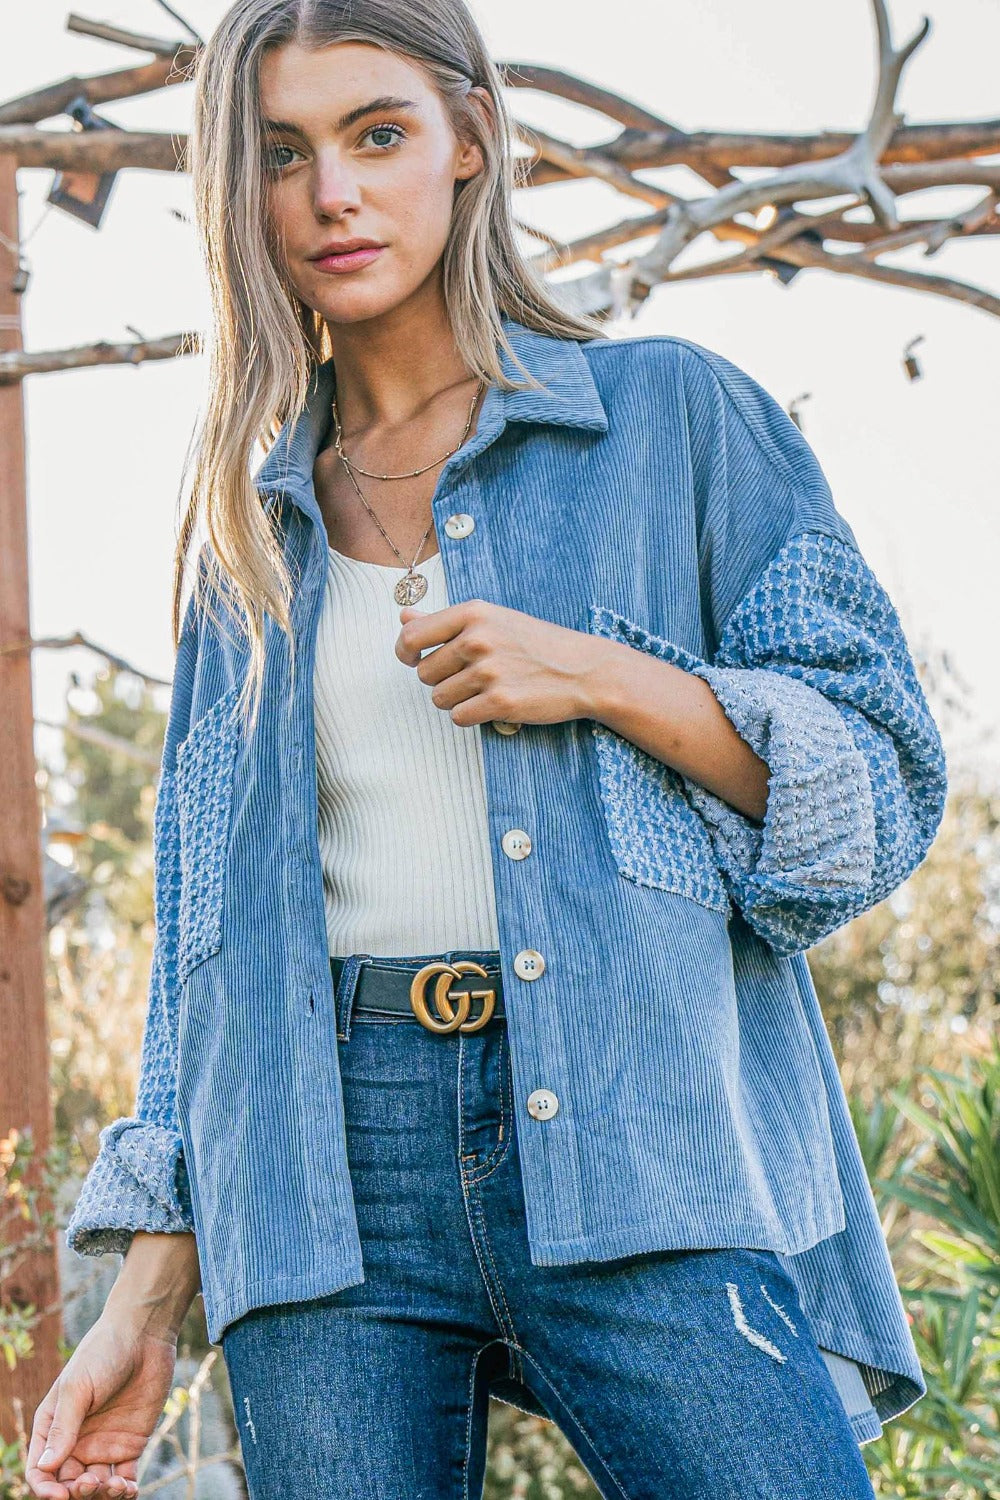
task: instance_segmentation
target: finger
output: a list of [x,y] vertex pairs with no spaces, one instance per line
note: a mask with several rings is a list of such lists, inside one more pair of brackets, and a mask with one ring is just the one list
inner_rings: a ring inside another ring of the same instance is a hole
[[[444,711],[451,711],[464,704],[469,700],[476,699],[480,708],[489,705],[489,700],[482,690],[483,686],[482,680],[476,668],[469,667],[449,677],[445,682],[434,687],[431,696],[434,706]],[[494,718],[499,715],[495,707],[492,712],[483,712],[483,718]],[[464,723],[479,722],[467,719]]]
[[124,1500],[137,1490],[137,1485],[129,1476],[127,1472],[122,1472],[124,1465],[116,1465],[116,1474],[109,1476],[105,1483],[105,1487],[109,1500]]
[[[435,689],[447,693],[448,699],[446,703],[435,703],[435,708],[441,709],[442,714],[451,714],[451,722],[459,729],[469,729],[476,724],[483,724],[495,718],[505,717],[490,694],[477,689],[474,677],[468,672],[461,672],[449,679],[443,690]],[[464,677],[468,683],[455,693],[451,693],[451,683],[461,682]]]
[[26,1464],[25,1479],[33,1495],[43,1500],[71,1500],[70,1492],[67,1486],[47,1470],[42,1469],[29,1460]]
[[134,1465],[125,1464],[121,1466],[126,1472],[121,1472],[116,1462],[116,1474],[111,1474],[110,1463],[95,1463],[88,1465],[70,1485],[73,1500],[106,1500],[118,1500],[137,1489],[134,1479],[128,1472]]
[[96,1496],[103,1496],[101,1485],[101,1479],[96,1471],[99,1466],[93,1465],[87,1465],[75,1479],[70,1480],[68,1485],[73,1500],[92,1500]]
[[86,1465],[75,1456],[71,1454],[60,1467],[57,1476],[60,1483],[66,1486],[72,1498],[78,1494],[76,1485],[80,1477],[85,1471]]
[[26,1458],[26,1470],[37,1467],[37,1462],[47,1445],[48,1434],[54,1413],[58,1387],[58,1378],[35,1411]]
[[71,1500],[70,1491],[66,1486],[36,1466],[27,1466],[25,1472],[25,1478],[33,1496],[38,1497],[38,1500]]
[[70,1484],[71,1500],[131,1500],[138,1494],[138,1483],[134,1480],[126,1480],[121,1474],[109,1475],[103,1482],[97,1481],[94,1487],[90,1487],[94,1480],[94,1466],[87,1470],[88,1481],[87,1488],[79,1487],[79,1480]]
[[459,728],[470,727],[500,718],[495,705],[487,694],[474,694],[455,706],[451,711],[452,722]]
[[414,666],[418,664],[421,658],[421,653],[429,643],[417,642],[414,638],[412,624],[413,619],[422,619],[428,617],[425,613],[410,607],[406,607],[400,611],[401,620],[404,615],[409,615],[409,619],[401,621],[403,625],[410,625],[411,629],[404,635],[402,626],[395,643],[395,653],[401,662],[407,665]]
[[462,670],[469,664],[466,658],[461,652],[457,641],[453,641],[424,653],[415,668],[419,680],[430,686],[434,686]]
[[409,617],[404,623],[395,645],[396,654],[405,664],[414,665],[420,658],[420,652],[430,646],[440,644],[454,637],[465,625],[465,604],[459,603],[439,610],[424,612],[405,605],[400,612],[400,617],[408,613]]
[[57,1473],[62,1465],[71,1455],[78,1438],[82,1422],[91,1404],[91,1395],[88,1389],[70,1380],[60,1379],[54,1389],[55,1399],[51,1419],[45,1434],[45,1448],[37,1460],[39,1468]]
[[59,1381],[57,1380],[36,1412],[25,1467],[25,1478],[33,1493],[42,1500],[71,1500],[70,1492],[64,1480],[56,1475],[63,1465],[61,1458],[48,1443],[59,1394]]

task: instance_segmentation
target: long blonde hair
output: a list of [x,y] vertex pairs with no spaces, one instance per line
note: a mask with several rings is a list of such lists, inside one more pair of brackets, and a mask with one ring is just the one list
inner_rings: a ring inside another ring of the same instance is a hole
[[[173,640],[179,641],[183,576],[192,534],[203,515],[207,537],[195,586],[196,604],[217,618],[210,601],[222,593],[249,647],[249,669],[239,705],[256,721],[264,667],[264,611],[284,629],[294,659],[291,613],[293,587],[276,529],[255,488],[249,469],[255,441],[269,451],[284,422],[304,407],[312,371],[333,354],[327,323],[297,296],[275,255],[267,218],[258,66],[266,48],[291,42],[310,48],[347,40],[373,43],[422,67],[438,89],[457,138],[474,140],[482,150],[484,170],[459,184],[442,263],[444,297],[456,345],[469,370],[509,390],[541,387],[515,356],[500,322],[506,316],[553,337],[589,340],[606,332],[599,321],[563,309],[516,247],[511,191],[523,183],[524,166],[512,151],[513,132],[502,92],[502,79],[463,0],[235,0],[198,56],[189,155],[197,223],[209,280],[212,315],[205,346],[209,356],[207,396],[194,448],[194,479],[178,537],[173,576]],[[466,95],[473,84],[483,85],[492,99],[493,125]],[[499,365],[498,342],[526,377],[527,387],[511,382]]]

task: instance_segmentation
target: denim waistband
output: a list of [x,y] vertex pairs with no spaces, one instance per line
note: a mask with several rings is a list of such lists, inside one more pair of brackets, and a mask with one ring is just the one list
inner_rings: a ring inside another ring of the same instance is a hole
[[342,965],[335,989],[335,1007],[338,1037],[342,1040],[349,1039],[351,1017],[361,972],[366,965],[376,965],[414,973],[428,963],[437,961],[452,963],[461,960],[471,960],[486,968],[496,970],[500,968],[501,956],[498,949],[479,950],[461,948],[414,955],[375,955],[365,952],[356,952],[349,955],[331,955],[331,964],[335,956]]

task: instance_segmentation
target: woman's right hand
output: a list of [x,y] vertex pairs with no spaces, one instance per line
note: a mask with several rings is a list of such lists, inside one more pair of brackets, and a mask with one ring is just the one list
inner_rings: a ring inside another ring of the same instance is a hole
[[171,1388],[176,1360],[176,1341],[130,1323],[106,1310],[83,1338],[35,1413],[28,1451],[25,1478],[32,1494],[45,1500],[125,1500],[137,1495],[137,1463],[161,1418]]

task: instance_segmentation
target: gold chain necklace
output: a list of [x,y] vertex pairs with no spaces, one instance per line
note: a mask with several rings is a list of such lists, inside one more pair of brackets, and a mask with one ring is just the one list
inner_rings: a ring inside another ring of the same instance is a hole
[[424,596],[429,585],[425,575],[415,571],[416,560],[433,525],[433,515],[414,553],[413,559],[408,565],[363,494],[354,476],[353,470],[371,477],[389,480],[416,477],[444,461],[460,448],[470,429],[476,403],[485,385],[485,380],[480,378],[470,406],[468,419],[459,444],[437,460],[416,470],[398,475],[372,473],[354,464],[343,451],[341,444],[342,432],[335,395],[332,401],[332,411],[335,427],[335,442],[336,450],[363,505],[407,571],[393,589],[394,600],[401,605],[412,605]]

